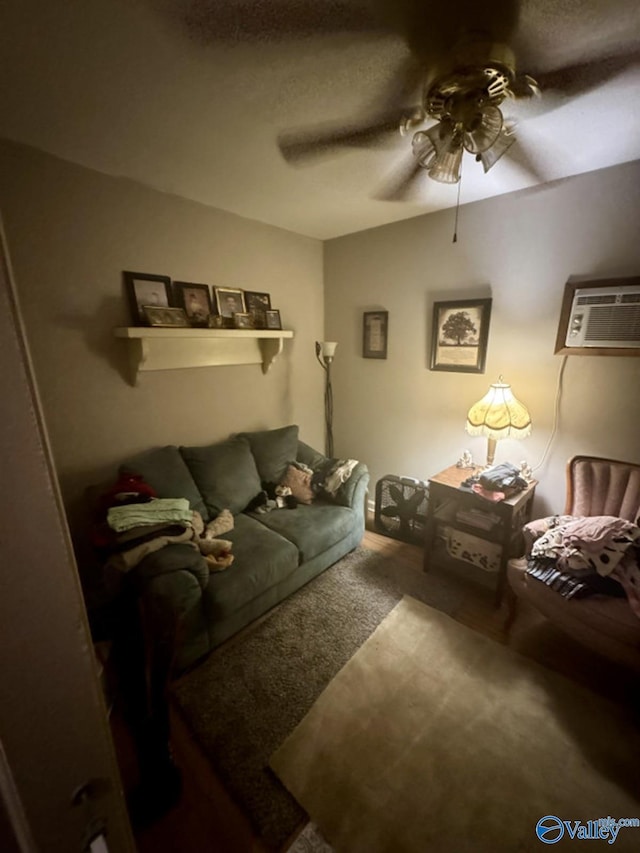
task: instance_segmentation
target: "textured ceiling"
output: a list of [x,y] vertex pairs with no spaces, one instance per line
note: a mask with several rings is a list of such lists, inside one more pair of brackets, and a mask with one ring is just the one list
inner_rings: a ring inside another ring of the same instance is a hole
[[[372,115],[410,55],[406,34],[425,65],[445,50],[461,23],[485,28],[496,35],[507,29],[520,71],[534,74],[611,55],[640,51],[640,4],[635,0],[496,0],[491,4],[462,0],[395,0],[269,0],[4,0],[0,13],[1,135],[111,175],[125,176],[150,186],[303,234],[325,239],[455,205],[458,187],[434,183],[423,174],[409,200],[391,203],[373,197],[409,158],[409,139],[394,135],[386,148],[350,148],[336,156],[294,168],[283,160],[276,143],[280,133],[319,125],[360,122]],[[504,158],[487,174],[467,155],[460,196],[463,203],[640,158],[640,68],[637,62],[585,94],[553,99],[553,108],[541,114],[512,105],[519,136],[512,158]],[[535,179],[518,165],[519,146],[537,161],[543,177]],[[411,98],[399,89],[397,99],[411,105]]]

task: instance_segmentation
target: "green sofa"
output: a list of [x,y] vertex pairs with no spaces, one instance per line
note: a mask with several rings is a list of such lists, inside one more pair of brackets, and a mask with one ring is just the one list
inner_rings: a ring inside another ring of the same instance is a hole
[[221,537],[233,542],[234,563],[223,571],[211,573],[203,557],[189,545],[171,544],[144,558],[135,569],[143,605],[153,621],[178,626],[173,670],[175,676],[203,658],[206,654],[355,548],[364,534],[365,502],[370,472],[360,461],[332,499],[316,497],[312,503],[263,513],[245,510],[266,483],[279,483],[292,460],[316,470],[327,458],[298,439],[298,427],[293,425],[278,429],[239,434],[205,447],[165,447],[149,450],[123,463],[120,472],[141,474],[160,497],[185,497],[207,522],[225,509],[232,511],[235,528]]

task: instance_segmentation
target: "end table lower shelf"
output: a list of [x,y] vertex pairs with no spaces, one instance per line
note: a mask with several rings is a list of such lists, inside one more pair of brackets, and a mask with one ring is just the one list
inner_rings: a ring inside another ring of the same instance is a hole
[[[501,604],[506,577],[507,563],[510,557],[520,555],[522,547],[522,528],[531,518],[533,500],[537,483],[533,481],[523,490],[501,501],[492,502],[466,489],[461,489],[461,484],[474,474],[474,470],[450,466],[429,479],[429,500],[427,512],[423,561],[424,570],[428,571],[433,563],[444,566],[457,566],[464,570],[465,576],[474,577],[484,586],[489,585],[487,578],[495,578],[496,606]],[[445,548],[444,541],[449,543],[449,551]]]

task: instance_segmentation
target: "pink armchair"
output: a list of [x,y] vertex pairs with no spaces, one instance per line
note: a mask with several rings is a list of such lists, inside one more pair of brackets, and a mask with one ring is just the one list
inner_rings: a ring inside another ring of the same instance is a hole
[[[640,672],[640,619],[632,610],[627,599],[601,595],[593,595],[579,599],[566,599],[548,586],[526,573],[526,558],[537,535],[541,532],[534,521],[524,527],[526,554],[524,558],[508,561],[508,579],[512,594],[512,609],[509,622],[513,620],[517,598],[527,600],[545,616],[586,646],[615,661]],[[579,516],[617,516],[638,524],[640,513],[640,464],[630,463],[589,456],[576,456],[568,461],[565,514]]]

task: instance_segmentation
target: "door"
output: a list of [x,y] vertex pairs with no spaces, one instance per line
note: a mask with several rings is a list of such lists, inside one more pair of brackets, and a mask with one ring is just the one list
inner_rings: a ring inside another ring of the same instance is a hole
[[[48,853],[80,853],[87,848],[92,827],[105,826],[109,853],[135,851],[106,715],[94,664],[92,646],[77,571],[71,546],[11,275],[4,236],[0,226],[0,503],[0,678],[0,850]],[[90,797],[74,805],[73,793],[90,781]]]

